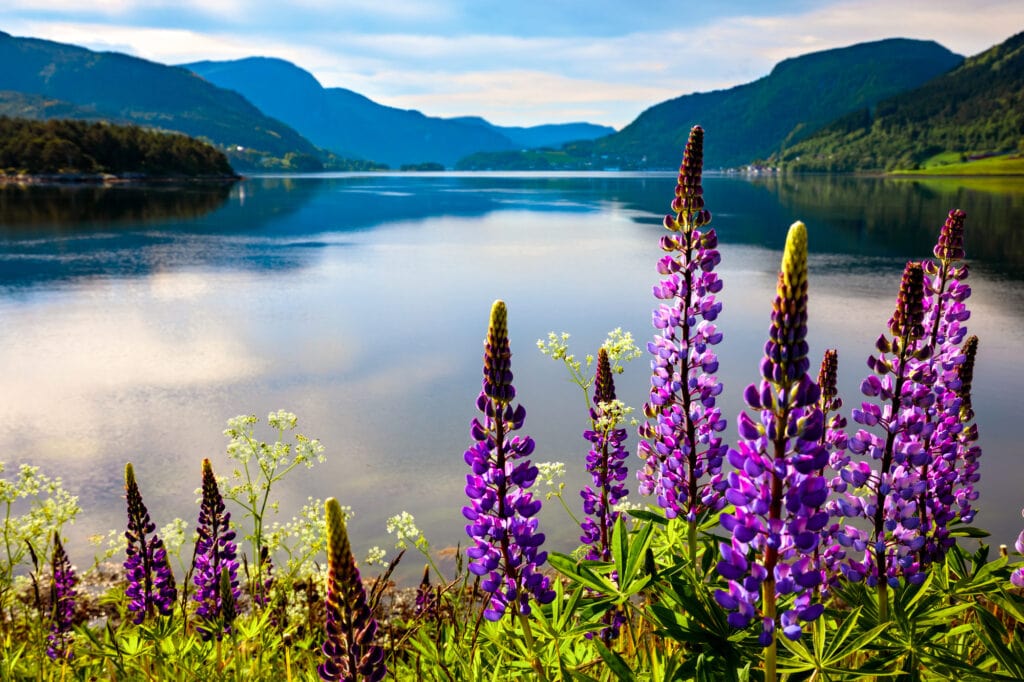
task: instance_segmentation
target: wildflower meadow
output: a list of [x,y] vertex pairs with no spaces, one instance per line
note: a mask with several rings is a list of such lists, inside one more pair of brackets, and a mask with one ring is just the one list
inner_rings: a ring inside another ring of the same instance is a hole
[[[0,680],[540,680],[545,681],[1024,680],[1024,531],[1012,549],[985,545],[986,533],[977,525],[981,455],[971,398],[974,362],[985,343],[969,333],[969,264],[962,244],[968,216],[955,208],[936,218],[937,240],[929,256],[893,274],[893,315],[863,358],[809,357],[809,230],[799,221],[789,228],[771,309],[765,309],[765,349],[747,386],[725,386],[717,379],[719,344],[729,342],[729,317],[717,295],[728,285],[715,273],[722,257],[702,188],[703,129],[690,131],[655,268],[653,329],[644,352],[620,329],[582,362],[569,349],[567,333],[537,342],[580,389],[587,422],[574,463],[535,462],[527,396],[516,393],[510,343],[515,317],[504,301],[494,301],[485,330],[481,388],[466,439],[464,500],[451,503],[464,517],[466,537],[450,569],[406,512],[387,522],[403,551],[386,565],[378,547],[364,563],[353,557],[342,499],[312,500],[287,523],[270,522],[276,484],[298,467],[316,467],[330,448],[297,432],[297,416],[281,410],[268,416],[269,440],[255,416],[232,418],[227,427],[229,475],[219,475],[208,458],[196,464],[198,510],[194,522],[151,520],[143,495],[156,484],[130,462],[124,468],[126,524],[98,557],[68,557],[63,540],[79,506],[67,483],[26,465],[0,479]],[[548,548],[539,513],[544,504],[558,503],[579,528],[579,547],[568,555]],[[650,394],[638,413],[616,398],[615,377],[641,354],[650,360]],[[404,589],[390,580],[399,562],[423,562],[421,584]],[[557,479],[567,466],[587,472],[590,484],[570,494]],[[836,385],[839,372],[863,373],[860,396],[840,396]],[[724,415],[716,403],[725,390],[744,397],[739,415]],[[538,480],[555,485],[545,496]]]

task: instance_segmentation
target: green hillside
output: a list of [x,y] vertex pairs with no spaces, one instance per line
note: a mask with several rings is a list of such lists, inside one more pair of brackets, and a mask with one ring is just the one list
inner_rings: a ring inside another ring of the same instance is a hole
[[[564,145],[565,157],[556,161],[559,168],[675,169],[691,126],[698,123],[706,129],[705,168],[725,168],[745,165],[753,159],[766,157],[783,146],[801,139],[846,114],[923,83],[961,64],[962,58],[934,42],[904,39],[890,39],[804,55],[778,63],[769,75],[753,82],[724,90],[687,95],[652,106],[620,132],[591,141]],[[471,157],[459,163],[462,168],[483,167],[494,159]],[[500,157],[509,164],[531,165],[536,159],[514,161],[511,157]]]
[[319,149],[288,126],[265,115],[239,94],[215,86],[183,68],[167,66],[118,53],[92,51],[80,47],[42,40],[15,37],[0,31],[0,114],[43,119],[56,117],[99,120],[140,125],[206,139],[226,152],[237,168],[286,167],[304,164],[318,168],[326,157]]
[[767,163],[798,171],[882,171],[925,169],[936,172],[972,173],[972,160],[978,159],[978,170],[985,172],[1021,172],[1020,159],[992,159],[987,157],[1024,152],[1024,33],[1019,33],[1001,44],[967,60],[962,65],[916,89],[882,101],[872,108],[861,108],[804,140],[771,157]]
[[41,121],[0,117],[0,174],[12,175],[29,174],[90,174],[142,175],[148,177],[233,177],[234,173],[224,154],[207,143],[179,134],[163,133],[134,126],[117,126],[104,123],[57,119]]

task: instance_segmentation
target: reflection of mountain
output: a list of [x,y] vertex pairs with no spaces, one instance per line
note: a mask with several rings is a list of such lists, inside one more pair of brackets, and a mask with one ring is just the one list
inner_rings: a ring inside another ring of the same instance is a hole
[[827,228],[828,246],[820,249],[832,252],[921,258],[928,257],[949,209],[959,208],[968,212],[965,247],[969,258],[1003,269],[1018,270],[1024,265],[1024,182],[995,179],[988,183],[978,180],[965,184],[961,181],[860,178],[845,176],[774,176],[758,180],[755,184],[777,195],[778,204],[794,219],[804,220],[812,228],[817,225]]
[[0,185],[0,238],[11,238],[29,229],[35,233],[48,228],[57,233],[80,230],[86,224],[149,224],[175,219],[193,219],[215,210],[224,204],[231,192],[231,182],[186,186],[173,185],[148,187],[124,186],[29,186]]
[[[588,177],[371,175],[367,176],[252,178],[230,188],[139,189],[119,188],[7,188],[0,192],[0,286],[21,287],[92,276],[136,277],[167,269],[285,270],[304,267],[320,258],[324,248],[343,248],[365,241],[354,234],[398,223],[416,223],[443,216],[471,218],[504,211],[551,211],[579,213],[582,220],[606,220],[608,207],[630,217],[640,239],[656,239],[662,214],[668,211],[675,175],[627,176],[605,174]],[[738,177],[705,176],[705,197],[723,244],[749,244],[781,250],[788,225],[799,218],[811,228],[811,253],[910,258],[927,258],[948,209],[958,207],[968,211],[967,250],[970,258],[1011,273],[1024,269],[1024,237],[1017,227],[1024,223],[1024,183],[998,179],[989,184],[817,176],[762,177],[752,181]]]

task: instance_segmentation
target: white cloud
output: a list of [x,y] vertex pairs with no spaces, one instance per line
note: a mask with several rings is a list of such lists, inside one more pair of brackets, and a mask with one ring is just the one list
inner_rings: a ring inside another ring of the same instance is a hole
[[[643,22],[610,18],[623,24],[620,34],[602,37],[571,33],[566,23],[543,35],[503,35],[503,16],[495,16],[487,34],[468,32],[463,22],[473,8],[438,2],[354,0],[340,4],[329,0],[302,0],[283,8],[266,0],[182,0],[174,5],[217,18],[216,29],[135,25],[146,10],[170,7],[170,0],[97,0],[97,11],[108,14],[131,14],[134,20],[120,23],[60,21],[17,19],[6,22],[4,30],[102,49],[118,49],[163,63],[239,58],[258,54],[285,58],[312,72],[326,86],[347,87],[382,103],[435,115],[482,115],[506,125],[578,120],[584,113],[602,123],[623,126],[648,107],[673,96],[728,87],[763,77],[780,60],[809,52],[891,37],[930,38],[961,54],[972,55],[1008,37],[1015,27],[1024,27],[1024,4],[1016,0],[976,0],[967,12],[961,0],[849,0],[801,5],[809,9],[779,9],[775,15],[744,15],[666,22],[664,30],[629,30]],[[504,10],[521,25],[531,10],[515,6]],[[0,22],[9,13],[34,3],[15,0],[13,8],[0,10]],[[73,7],[67,0],[57,0],[52,16]],[[279,16],[281,27],[267,28]]]

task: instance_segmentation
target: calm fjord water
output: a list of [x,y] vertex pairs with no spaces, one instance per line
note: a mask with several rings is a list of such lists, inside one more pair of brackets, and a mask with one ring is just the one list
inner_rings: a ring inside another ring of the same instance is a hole
[[[646,344],[662,217],[673,194],[674,175],[395,175],[252,178],[230,188],[0,188],[0,458],[9,473],[21,462],[36,463],[78,495],[85,511],[70,532],[77,564],[91,563],[88,535],[123,526],[122,465],[132,460],[146,501],[158,525],[178,515],[194,524],[201,458],[228,474],[223,422],[233,415],[286,409],[299,414],[301,433],[323,440],[329,461],[311,471],[299,470],[279,489],[283,522],[308,498],[335,496],[355,510],[350,532],[359,557],[372,544],[391,548],[384,519],[407,509],[437,549],[465,541],[461,514],[468,429],[480,383],[482,344],[492,300],[508,302],[516,388],[528,415],[524,431],[537,440],[536,460],[567,463],[566,500],[576,509],[583,475],[585,399],[559,366],[539,354],[534,343],[550,331],[568,331],[576,354],[593,353],[610,329],[621,326]],[[875,337],[886,328],[905,261],[927,257],[949,208],[965,209],[972,289],[970,331],[981,339],[973,393],[984,451],[978,525],[995,533],[994,542],[1011,542],[1022,525],[1020,399],[1024,378],[1024,182],[1014,180],[928,181],[809,177],[753,179],[705,177],[706,199],[720,237],[724,343],[720,346],[723,409],[733,425],[744,385],[756,379],[785,231],[797,219],[807,222],[810,238],[810,337],[813,371],[826,347],[839,348],[841,389],[846,411],[861,402],[858,390]],[[642,357],[617,379],[618,396],[639,409],[646,396],[649,363]],[[553,500],[542,520],[554,548],[568,550],[578,534]]]

